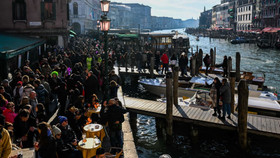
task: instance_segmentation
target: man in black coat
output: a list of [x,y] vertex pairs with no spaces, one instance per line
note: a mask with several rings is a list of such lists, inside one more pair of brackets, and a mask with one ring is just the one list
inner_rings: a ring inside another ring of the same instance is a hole
[[122,132],[122,123],[124,122],[124,118],[123,114],[124,114],[128,111],[117,105],[115,99],[110,99],[108,103],[108,105],[106,101],[104,103],[105,109],[104,114],[104,118],[108,124],[109,130],[109,134],[112,148],[113,147],[123,147],[123,140],[121,132]]
[[99,86],[97,77],[94,75],[92,71],[91,70],[88,74],[87,78],[84,85],[85,89],[84,88],[85,92],[85,98],[86,100],[90,99],[90,98],[92,95],[97,93],[98,91],[98,86]]

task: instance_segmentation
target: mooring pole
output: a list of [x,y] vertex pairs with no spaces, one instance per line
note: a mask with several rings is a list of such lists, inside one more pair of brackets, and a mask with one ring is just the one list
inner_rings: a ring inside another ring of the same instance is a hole
[[227,75],[229,79],[230,77],[230,73],[232,70],[232,59],[230,56],[228,59]]
[[154,66],[155,64],[154,57],[151,57],[150,64],[150,72],[151,78],[154,78]]
[[230,81],[231,95],[231,113],[234,114],[234,109],[235,97],[234,99],[235,93],[235,87],[236,73],[232,71],[231,70],[229,77],[230,75]]
[[239,82],[241,77],[240,72],[240,67],[241,57],[239,52],[237,52],[236,55],[236,81]]
[[172,95],[172,73],[170,72],[169,71],[166,75],[166,100],[167,98],[166,105],[166,124],[167,142],[172,142],[173,123],[173,103],[172,98],[173,100]]
[[239,144],[242,151],[245,152],[247,151],[247,122],[248,104],[248,94],[249,96],[248,86],[246,80],[241,80],[238,86],[238,130]]
[[173,78],[173,95],[174,105],[177,106],[178,106],[178,83],[179,75],[178,77],[179,71],[179,67],[177,66],[174,67]]

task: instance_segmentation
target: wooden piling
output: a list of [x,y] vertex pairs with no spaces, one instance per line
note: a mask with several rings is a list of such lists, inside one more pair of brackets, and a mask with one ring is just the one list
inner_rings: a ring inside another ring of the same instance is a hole
[[198,52],[199,61],[198,59],[199,63],[199,66],[200,68],[203,64],[203,53],[202,49],[199,49],[199,54]]
[[173,95],[174,105],[177,106],[178,106],[178,82],[179,76],[178,78],[179,71],[179,67],[177,66],[174,67],[173,78]]
[[196,52],[200,51],[198,49],[198,44],[196,47]]
[[246,80],[241,80],[238,86],[238,130],[239,144],[242,151],[245,152],[247,151],[247,122],[248,104],[248,94],[249,96],[248,86]]
[[240,67],[241,57],[239,52],[237,52],[236,55],[236,81],[239,82],[241,77],[240,72]]
[[194,55],[192,56],[191,65],[191,76],[195,76],[196,74],[196,56]]
[[166,104],[167,108],[166,106],[166,126],[167,140],[168,142],[172,142],[172,138],[173,124],[173,103],[172,98],[173,100],[172,95],[172,73],[170,72],[169,71],[166,75],[166,100],[167,98]]
[[156,127],[157,137],[160,138],[164,138],[166,136],[165,129],[165,120],[161,118],[156,117],[155,119],[156,121]]
[[214,51],[213,60],[213,65],[217,64],[216,63],[216,47],[214,47]]
[[214,67],[214,52],[212,48],[210,50],[210,55],[211,63],[211,67]]
[[154,78],[154,68],[155,62],[154,57],[151,57],[150,66],[150,72],[151,78]]
[[193,47],[191,47],[191,52],[193,55]]
[[232,71],[231,70],[229,77],[230,75],[230,81],[231,95],[231,111],[232,115],[234,113],[234,109],[235,97],[234,99],[235,91],[235,87],[236,73]]
[[227,73],[228,78],[230,78],[230,73],[232,70],[232,59],[230,56],[228,59]]

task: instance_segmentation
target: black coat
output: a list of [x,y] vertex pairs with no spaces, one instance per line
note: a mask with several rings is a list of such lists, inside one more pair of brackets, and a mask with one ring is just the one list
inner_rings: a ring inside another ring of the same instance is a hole
[[51,136],[50,135],[47,139],[49,140],[44,144],[39,145],[39,149],[38,151],[41,158],[56,158],[56,145],[57,147],[55,139]]
[[85,90],[84,88],[85,92],[85,98],[88,99],[89,99],[91,95],[97,93],[98,89],[98,80],[97,78],[94,74],[90,76],[85,82],[84,86]]
[[109,106],[107,110],[105,110],[104,115],[105,119],[108,123],[109,127],[114,125],[116,121],[119,121],[120,123],[124,122],[124,118],[123,113],[124,115],[127,111],[127,110],[121,107],[116,105],[111,105],[113,106]]
[[61,134],[61,138],[65,144],[70,145],[71,145],[71,144],[75,139],[77,140],[76,134],[75,133],[69,125],[68,125],[65,127],[64,127],[60,125],[58,125],[58,128],[60,128],[62,136]]

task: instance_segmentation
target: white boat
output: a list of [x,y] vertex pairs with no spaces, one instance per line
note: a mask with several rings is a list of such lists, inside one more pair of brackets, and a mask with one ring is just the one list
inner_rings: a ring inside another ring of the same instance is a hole
[[[274,93],[266,91],[255,91],[251,90],[249,91],[248,106],[248,111],[257,114],[264,115],[275,116],[280,117],[280,105],[277,97]],[[235,95],[235,104],[238,108],[238,95]]]
[[[210,89],[206,87],[205,82],[206,80],[209,85],[213,83],[213,79],[206,78],[202,77],[192,77],[190,81],[179,81],[178,83],[184,87],[178,87],[178,96],[181,97],[185,96],[190,98],[194,96],[194,94],[198,91],[202,91],[208,92],[209,90]],[[159,96],[165,96],[166,94],[166,88],[165,79],[159,78],[155,79],[141,79],[140,78],[139,83],[144,86],[145,89],[151,93],[156,95]]]

